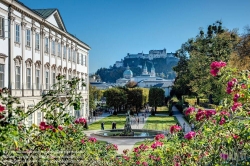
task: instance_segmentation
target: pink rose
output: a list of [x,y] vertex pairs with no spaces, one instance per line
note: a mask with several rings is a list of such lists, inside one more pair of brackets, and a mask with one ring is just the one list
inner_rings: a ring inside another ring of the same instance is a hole
[[227,160],[228,156],[229,155],[225,154],[221,153],[220,156],[223,160]]
[[194,131],[191,131],[185,135],[184,138],[188,139],[189,140],[190,140],[197,135],[196,134]]
[[165,137],[165,135],[163,134],[159,134],[155,136],[155,140],[157,140],[157,141],[161,139],[164,139]]
[[234,102],[233,106],[232,107],[233,112],[234,111],[240,107],[242,106],[242,104],[238,102]]
[[173,133],[181,131],[182,128],[180,127],[182,126],[174,125],[170,127],[170,133],[173,134]]
[[189,107],[185,112],[185,114],[186,116],[195,111],[195,108],[193,107]]

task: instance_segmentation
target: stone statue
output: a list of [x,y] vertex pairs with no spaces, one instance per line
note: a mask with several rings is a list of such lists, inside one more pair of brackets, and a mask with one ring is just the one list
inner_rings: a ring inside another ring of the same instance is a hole
[[133,133],[130,123],[130,111],[128,110],[125,124],[123,132],[119,135],[124,136],[133,136],[134,135],[134,131]]

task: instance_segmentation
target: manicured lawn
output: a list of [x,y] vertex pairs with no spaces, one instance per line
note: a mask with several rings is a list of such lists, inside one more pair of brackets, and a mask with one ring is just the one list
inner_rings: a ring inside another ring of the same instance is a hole
[[175,117],[169,116],[152,116],[150,115],[147,120],[145,126],[144,124],[144,129],[161,130],[167,130],[165,129],[169,130],[170,126],[177,124],[177,119],[176,121]]
[[159,114],[167,114],[168,116],[169,112],[168,107],[167,106],[163,106],[161,107],[157,107],[157,110],[156,115]]
[[109,130],[112,129],[112,122],[116,122],[116,127],[117,129],[121,129],[124,128],[125,123],[126,119],[126,116],[124,115],[113,115],[106,117],[99,121],[93,123],[88,126],[88,130],[101,130],[101,123],[104,122],[104,128],[105,130]]

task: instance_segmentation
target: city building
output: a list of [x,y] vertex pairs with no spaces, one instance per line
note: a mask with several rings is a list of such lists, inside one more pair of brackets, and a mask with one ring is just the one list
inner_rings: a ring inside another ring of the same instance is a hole
[[160,77],[157,77],[156,78],[154,65],[152,65],[151,70],[150,72],[149,72],[145,62],[142,73],[140,76],[137,76],[133,77],[133,73],[129,68],[129,66],[127,66],[127,67],[123,74],[123,78],[117,79],[116,82],[116,86],[124,86],[129,82],[136,82],[137,86],[140,87],[146,88],[155,87],[159,87],[164,89],[165,91],[165,96],[169,96],[170,94],[171,89],[173,85],[174,81],[173,79],[164,79]]
[[[75,77],[83,78],[88,86],[89,52],[90,46],[80,40],[68,32],[59,11],[56,9],[31,9],[19,1],[17,0],[1,0],[0,3],[0,88],[8,87],[12,96],[19,97],[21,102],[20,106],[24,108],[26,112],[28,108],[33,107],[41,100],[41,95],[52,88],[52,86],[56,81],[56,75],[61,74],[66,75],[66,80]],[[82,94],[82,106],[80,111],[74,111],[73,107],[69,107],[68,110],[71,115],[84,117],[88,116],[89,105],[88,96],[88,87],[83,87],[78,89]],[[33,123],[38,124],[43,120],[44,114],[38,111],[26,118],[26,124],[30,125]]]

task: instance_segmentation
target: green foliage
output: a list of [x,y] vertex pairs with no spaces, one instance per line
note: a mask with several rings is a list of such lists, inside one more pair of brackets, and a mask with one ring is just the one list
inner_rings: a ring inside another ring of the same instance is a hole
[[91,86],[89,83],[89,108],[93,110],[94,110],[96,109],[95,100],[99,101],[103,95],[103,92],[95,87],[96,86]]
[[[87,165],[92,162],[95,165],[109,165],[113,162],[110,160],[111,156],[117,155],[115,146],[96,141],[95,139],[86,137],[83,131],[87,126],[87,123],[82,124],[74,123],[74,117],[69,116],[67,112],[67,107],[72,106],[78,110],[81,106],[80,101],[82,97],[81,93],[76,93],[80,83],[84,86],[83,80],[74,77],[72,80],[65,80],[64,77],[59,75],[57,78],[57,82],[54,86],[54,90],[50,90],[47,94],[44,94],[40,102],[35,107],[24,112],[23,108],[13,106],[19,103],[19,99],[10,95],[8,89],[5,88],[0,91],[0,100],[6,109],[0,111],[0,165],[65,165],[74,164],[75,160],[80,165]],[[46,122],[42,122],[39,126],[34,125],[28,126],[23,124],[24,119],[37,111],[40,111],[44,113]]]
[[114,107],[116,111],[119,107],[120,106],[126,104],[127,100],[127,95],[125,90],[121,88],[112,88],[110,89],[109,89],[104,92],[104,96],[106,97],[106,102],[107,106],[112,107]]
[[127,104],[131,106],[134,106],[136,109],[136,111],[140,111],[139,110],[143,103],[143,90],[140,88],[131,88],[133,89],[128,89],[127,93],[128,92]]
[[149,94],[149,105],[155,108],[153,109],[156,111],[158,106],[163,106],[164,102],[165,95],[164,94],[164,90],[160,88],[152,87],[151,89],[150,87]]
[[174,69],[177,73],[178,77],[176,78],[175,83],[173,89],[176,93],[177,97],[183,95],[195,95],[199,97],[207,97],[212,93],[214,97],[213,100],[218,103],[221,98],[225,97],[225,91],[223,90],[225,86],[224,82],[219,81],[218,79],[214,79],[210,74],[210,70],[209,65],[214,61],[221,61],[228,62],[236,46],[237,42],[237,35],[235,32],[231,32],[222,28],[222,22],[217,22],[212,25],[208,25],[208,30],[206,34],[201,30],[199,35],[194,38],[190,39],[182,45],[181,49],[177,51],[177,55],[180,59],[178,65]]

